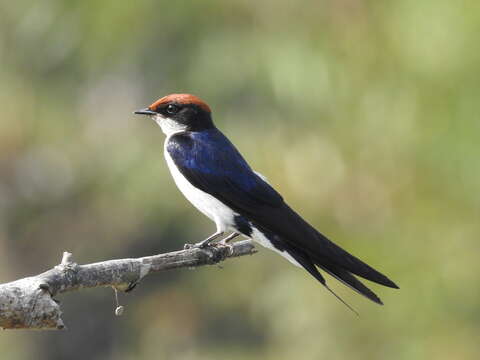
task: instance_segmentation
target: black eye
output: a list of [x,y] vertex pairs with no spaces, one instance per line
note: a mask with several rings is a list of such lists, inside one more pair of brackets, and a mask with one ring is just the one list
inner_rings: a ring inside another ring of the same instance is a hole
[[179,107],[175,105],[171,104],[167,106],[166,111],[169,114],[173,114],[171,115],[175,114],[179,111]]

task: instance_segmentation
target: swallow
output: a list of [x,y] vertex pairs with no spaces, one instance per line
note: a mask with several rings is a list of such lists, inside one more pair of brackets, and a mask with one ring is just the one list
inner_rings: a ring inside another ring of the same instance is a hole
[[331,290],[320,271],[324,271],[358,293],[378,304],[383,304],[379,297],[356,277],[359,277],[390,288],[399,288],[396,284],[384,275],[331,241],[306,221],[286,203],[282,196],[272,187],[263,175],[254,171],[236,148],[222,132],[213,124],[211,108],[198,97],[190,94],[172,94],[161,98],[146,108],[133,113],[150,117],[158,124],[166,136],[164,147],[164,154],[168,167],[177,186],[186,198],[201,212],[213,221],[217,227],[214,234],[194,245],[200,247],[210,246],[211,242],[229,233],[221,242],[225,244],[237,236],[242,235],[281,255],[295,265],[304,269],[316,279],[338,299],[355,312],[347,303]]

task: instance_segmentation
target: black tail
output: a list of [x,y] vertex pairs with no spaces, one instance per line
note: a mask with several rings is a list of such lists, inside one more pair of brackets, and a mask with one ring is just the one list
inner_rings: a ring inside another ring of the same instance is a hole
[[[318,244],[315,249],[309,248],[306,252],[315,264],[358,292],[370,298],[366,293],[370,290],[354,277],[351,274],[359,276],[363,278],[387,287],[394,288],[399,288],[396,284],[387,277],[359,259],[346,251],[315,230],[316,232]],[[380,304],[381,302],[371,299]]]
[[325,265],[317,264],[319,267],[353,290],[380,305],[383,305],[383,303],[379,297],[372,291],[356,278],[348,272],[335,265]]
[[288,244],[289,249],[300,251],[308,257],[313,263],[327,271],[332,272],[346,283],[351,285],[354,289],[362,291],[355,286],[359,284],[353,280],[356,285],[350,284],[351,279],[348,275],[344,276],[345,271],[363,278],[391,288],[399,288],[396,284],[385,276],[362,261],[341,248],[319,232],[302,218],[286,204],[271,215],[277,220],[269,223],[269,227],[262,225],[272,233],[281,238],[284,242]]
[[[291,251],[287,251],[298,263],[314,277],[332,294],[341,302],[348,308],[358,316],[360,314],[351,306],[331,289],[326,283],[325,279],[320,273],[314,264],[303,254],[299,252],[290,250]],[[369,291],[380,301],[376,295],[368,289],[367,290]]]
[[[281,252],[285,251],[290,255],[313,276],[332,292],[327,286],[325,280],[319,272],[317,267],[325,271],[355,291],[378,304],[383,304],[378,296],[355,277],[355,275],[382,285],[393,288],[399,288],[396,284],[384,275],[332,242],[309,224],[290,208],[286,204],[282,207],[271,209],[267,212],[256,215],[262,222],[252,224],[266,236],[274,247]],[[343,303],[344,301],[335,294]]]
[[336,297],[349,308],[356,313],[356,311],[328,287],[325,280],[318,270],[316,266],[323,270],[353,290],[374,302],[383,306],[381,299],[371,290],[355,277],[352,273],[382,285],[394,288],[398,288],[398,286],[385,276],[360,260],[339,247],[324,237],[322,235],[322,245],[328,244],[328,250],[336,255],[327,259],[325,256],[325,247],[322,247],[322,254],[307,251],[289,246],[285,250],[303,267]]

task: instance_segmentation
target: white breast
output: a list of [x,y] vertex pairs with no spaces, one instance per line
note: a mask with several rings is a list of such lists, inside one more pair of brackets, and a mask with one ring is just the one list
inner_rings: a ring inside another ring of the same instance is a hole
[[165,143],[164,155],[171,174],[178,188],[189,201],[200,211],[216,223],[217,231],[228,231],[233,230],[235,212],[227,206],[209,194],[193,186],[180,172],[167,150],[166,145],[168,141],[168,136]]

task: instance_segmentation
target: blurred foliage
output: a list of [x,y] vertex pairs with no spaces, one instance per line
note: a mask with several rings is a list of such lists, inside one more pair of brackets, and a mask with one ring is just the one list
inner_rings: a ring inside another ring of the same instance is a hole
[[333,287],[362,313],[357,319],[305,273],[268,251],[226,263],[223,270],[214,267],[164,273],[147,279],[132,294],[120,297],[127,310],[122,318],[114,318],[113,292],[105,290],[86,291],[62,297],[69,332],[3,332],[0,338],[3,359],[277,359],[477,359],[480,349],[479,226],[480,204],[479,117],[480,3],[472,1],[363,1],[359,0],[291,1],[284,0],[182,1],[31,1],[0,2],[0,281],[4,282],[41,271],[59,262],[62,250],[70,250],[81,264],[116,257],[138,256],[178,249],[211,233],[214,225],[191,207],[177,191],[163,161],[163,134],[153,123],[133,117],[132,112],[171,92],[191,92],[204,98],[214,110],[214,120],[257,170],[265,174],[296,210],[335,241],[389,275],[401,286],[400,292],[372,285],[387,305],[378,307],[330,280]]

